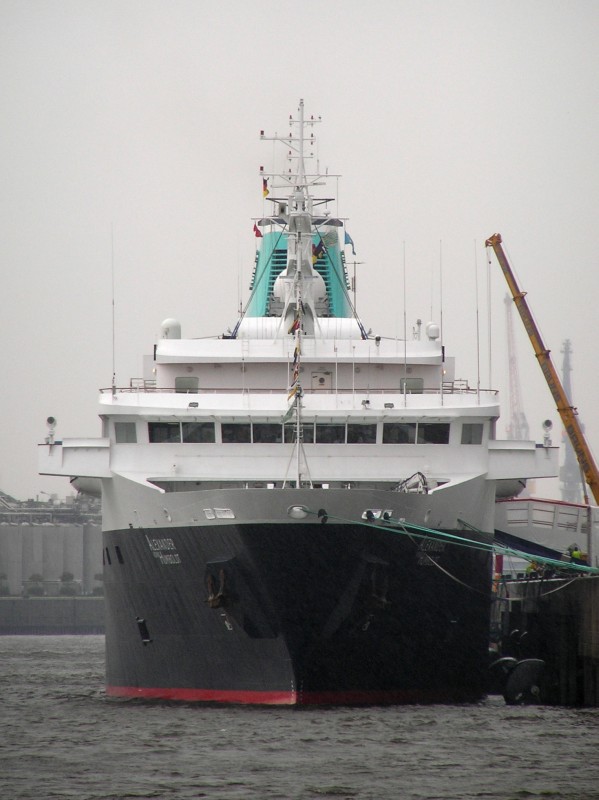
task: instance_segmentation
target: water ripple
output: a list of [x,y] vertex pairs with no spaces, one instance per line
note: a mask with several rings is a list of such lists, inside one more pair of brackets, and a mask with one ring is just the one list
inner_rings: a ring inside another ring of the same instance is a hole
[[497,696],[477,705],[328,709],[227,708],[108,700],[103,693],[103,637],[0,637],[0,690],[2,694],[3,753],[0,774],[0,798],[11,800],[192,800],[203,797],[219,800],[312,800],[319,797],[378,800],[599,800],[596,754],[599,741],[599,710],[540,707],[507,708]]

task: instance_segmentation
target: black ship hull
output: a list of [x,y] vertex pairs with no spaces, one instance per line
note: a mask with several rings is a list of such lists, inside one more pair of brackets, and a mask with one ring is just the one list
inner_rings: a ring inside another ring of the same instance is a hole
[[415,538],[387,527],[317,522],[313,524],[240,524],[105,532],[104,536],[106,617],[107,695],[170,700],[286,705],[451,702],[477,701],[484,693],[488,645],[490,569],[489,554],[432,538]]

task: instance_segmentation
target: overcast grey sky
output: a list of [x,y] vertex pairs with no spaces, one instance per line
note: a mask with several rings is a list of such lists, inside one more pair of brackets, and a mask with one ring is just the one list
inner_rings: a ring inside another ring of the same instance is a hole
[[[457,375],[477,382],[476,269],[481,343],[481,385],[503,390],[502,434],[509,417],[503,276],[494,260],[489,275],[483,244],[487,236],[499,230],[559,371],[563,339],[572,339],[574,399],[596,455],[599,451],[596,309],[599,296],[599,250],[595,236],[599,214],[599,6],[596,2],[363,0],[257,0],[168,0],[0,0],[1,226],[2,309],[0,327],[3,347],[0,440],[0,489],[21,499],[47,492],[69,493],[66,480],[38,477],[36,445],[44,439],[48,414],[58,418],[58,436],[98,436],[97,389],[110,385],[112,372],[111,240],[114,244],[116,373],[119,386],[140,375],[142,354],[150,353],[164,317],[178,317],[187,336],[218,334],[235,323],[241,284],[244,301],[255,255],[251,218],[263,213],[258,167],[271,164],[271,146],[258,142],[259,129],[282,133],[302,96],[308,113],[324,117],[318,130],[320,166],[341,175],[339,213],[348,218],[359,261],[358,309],[367,327],[391,337],[403,333],[403,270],[405,246],[407,323],[440,316],[441,271],[444,342],[458,362]],[[514,323],[525,412],[535,438],[540,440],[542,419],[559,419],[515,309]],[[493,320],[492,375],[487,354],[488,296]]]

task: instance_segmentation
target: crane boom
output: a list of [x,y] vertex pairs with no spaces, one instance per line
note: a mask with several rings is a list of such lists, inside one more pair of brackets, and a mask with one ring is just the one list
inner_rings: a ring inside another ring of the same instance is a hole
[[525,298],[526,293],[521,291],[503,249],[501,235],[497,233],[487,239],[485,245],[493,249],[503,273],[532,345],[543,374],[556,404],[557,409],[587,483],[597,504],[599,504],[599,471],[579,423],[577,409],[571,405],[550,357],[550,351],[546,348]]

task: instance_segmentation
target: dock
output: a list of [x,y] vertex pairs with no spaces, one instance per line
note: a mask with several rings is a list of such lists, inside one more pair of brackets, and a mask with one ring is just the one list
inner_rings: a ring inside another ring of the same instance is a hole
[[540,659],[545,663],[539,681],[537,702],[551,705],[589,707],[599,707],[599,576],[574,576],[570,578],[529,578],[502,582],[498,589],[493,611],[492,627],[499,649],[500,655],[517,659]]

